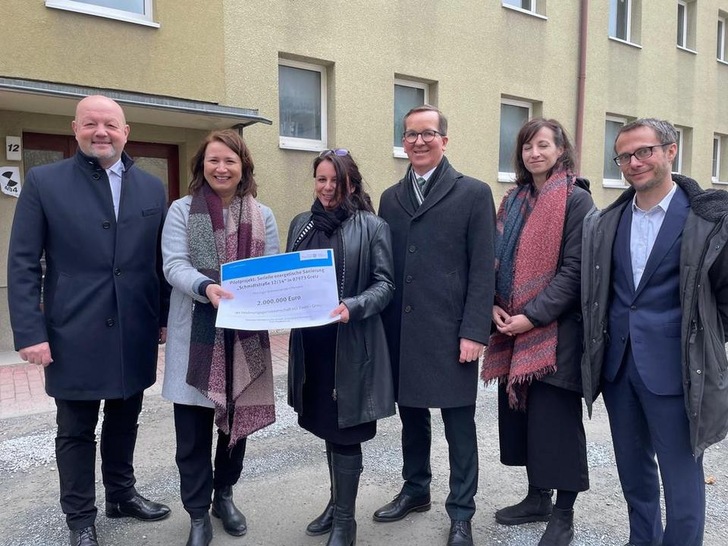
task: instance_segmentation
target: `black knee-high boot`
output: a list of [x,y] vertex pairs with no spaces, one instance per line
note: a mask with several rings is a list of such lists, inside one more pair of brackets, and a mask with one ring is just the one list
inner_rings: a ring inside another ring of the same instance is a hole
[[331,463],[331,450],[327,444],[326,453],[330,482],[330,498],[324,510],[319,516],[309,523],[306,529],[306,534],[312,536],[316,536],[328,533],[331,529],[334,511],[333,490],[332,461]]
[[361,453],[354,455],[344,455],[332,452],[332,466],[334,507],[334,518],[327,546],[356,546],[356,532],[355,507],[360,475],[362,470],[362,457]]

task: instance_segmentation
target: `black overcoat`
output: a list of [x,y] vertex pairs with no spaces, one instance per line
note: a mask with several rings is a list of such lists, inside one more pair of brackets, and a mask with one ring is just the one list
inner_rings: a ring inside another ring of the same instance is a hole
[[[115,216],[108,177],[97,161],[78,152],[73,158],[34,168],[28,172],[17,204],[11,235],[8,262],[8,294],[10,315],[16,351],[48,340],[53,361],[45,370],[47,393],[53,397],[72,400],[126,398],[145,389],[155,381],[159,326],[166,323],[166,313],[160,313],[160,300],[167,291],[161,289],[159,240],[166,211],[165,190],[159,179],[137,168],[125,153],[122,158],[125,166],[122,182],[118,221]],[[45,252],[46,267],[43,288],[44,304],[40,306],[41,282],[41,256]]]
[[407,185],[411,183],[409,173],[399,182],[385,191],[380,200],[380,216],[388,222],[391,230],[395,277],[395,296],[382,315],[390,350],[397,402],[401,405],[412,407],[456,407],[474,404],[477,396],[478,362],[459,363],[459,339],[464,338],[487,344],[490,331],[492,305],[494,294],[494,248],[495,214],[493,197],[489,186],[481,181],[459,174],[444,157],[429,183],[434,184],[419,209],[413,204]]
[[[349,310],[350,320],[346,323],[338,322],[335,364],[335,382],[339,428],[345,428],[391,416],[395,413],[391,370],[385,335],[380,315],[381,310],[388,304],[394,291],[390,234],[387,224],[370,212],[358,211],[342,223],[338,231],[343,252],[343,302]],[[305,380],[305,357],[301,329],[292,329],[290,335],[288,379],[288,403],[298,414],[303,411],[303,384]],[[310,211],[298,215],[291,221],[286,249],[290,253],[294,242],[311,218]]]

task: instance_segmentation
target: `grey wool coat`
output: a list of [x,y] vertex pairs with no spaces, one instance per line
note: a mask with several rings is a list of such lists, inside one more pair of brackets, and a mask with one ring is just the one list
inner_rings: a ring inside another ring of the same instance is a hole
[[[214,404],[197,389],[187,384],[186,379],[189,360],[190,340],[193,303],[209,304],[209,300],[196,292],[202,281],[211,280],[192,266],[190,258],[187,227],[192,197],[186,196],[172,203],[165,222],[162,235],[162,248],[164,275],[172,286],[165,357],[165,371],[162,396],[174,403],[214,408]],[[279,250],[279,241],[276,221],[270,208],[259,203],[265,222],[266,234],[265,255],[277,254]]]
[[459,407],[474,404],[477,396],[478,362],[459,363],[460,337],[487,344],[490,333],[492,304],[494,296],[494,254],[495,208],[491,190],[487,184],[457,172],[444,157],[429,182],[434,184],[422,205],[416,209],[409,195],[409,171],[401,181],[385,191],[381,197],[379,214],[389,224],[392,235],[395,287],[394,298],[382,314],[390,350],[397,403],[409,407]]

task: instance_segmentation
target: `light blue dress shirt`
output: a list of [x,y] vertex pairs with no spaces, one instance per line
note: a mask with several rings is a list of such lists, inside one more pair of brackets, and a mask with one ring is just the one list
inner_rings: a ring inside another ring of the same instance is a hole
[[647,211],[642,210],[636,203],[636,195],[632,202],[632,218],[630,238],[630,249],[634,288],[638,287],[649,257],[671,201],[678,187],[673,183],[672,189],[668,193],[659,203]]
[[105,169],[108,177],[112,196],[115,216],[118,221],[118,216],[120,200],[122,179],[124,170],[125,171],[123,163],[120,158],[117,162],[107,169]]

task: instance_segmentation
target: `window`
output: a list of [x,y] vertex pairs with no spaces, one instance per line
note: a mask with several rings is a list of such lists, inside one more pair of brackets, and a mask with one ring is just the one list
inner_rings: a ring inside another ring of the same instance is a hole
[[728,15],[724,14],[721,11],[718,19],[717,28],[717,60],[724,62],[728,62],[728,56],[726,38],[726,29],[728,25]]
[[686,38],[687,32],[687,8],[686,3],[682,1],[677,1],[677,45],[680,47],[687,48],[687,42]]
[[630,41],[631,11],[631,6],[632,0],[610,0],[610,9],[609,32],[609,36],[626,41]]
[[403,120],[406,113],[413,108],[425,104],[429,104],[429,87],[427,84],[401,79],[395,79],[394,86],[394,107],[393,130],[393,153],[395,157],[407,157],[402,146]]
[[526,11],[530,11],[535,12],[536,10],[536,6],[537,0],[502,0],[504,6],[505,5],[516,7],[522,9]]
[[501,0],[502,7],[533,16],[542,19],[547,19],[545,15],[547,0]]
[[327,95],[326,70],[323,66],[295,61],[279,59],[279,147],[284,148],[319,151],[326,149],[327,143]]
[[714,134],[713,139],[712,167],[711,176],[712,182],[718,184],[728,184],[728,135]]
[[684,133],[683,128],[675,126],[676,131],[678,136],[677,143],[677,152],[672,163],[671,172],[678,174],[682,174],[683,164]]
[[46,7],[81,13],[150,26],[159,28],[159,24],[153,21],[153,0],[45,0]]
[[618,167],[613,160],[615,155],[614,144],[619,131],[628,121],[624,118],[608,116],[605,123],[604,154],[603,183],[605,187],[626,187],[619,165]]
[[695,43],[695,36],[696,32],[695,25],[695,0],[690,1],[684,0],[678,0],[677,5],[677,46],[680,48],[694,51],[696,46]]
[[609,36],[614,39],[628,43],[632,45],[638,45],[640,38],[641,14],[641,6],[642,0],[609,0],[610,4],[609,25]]
[[528,102],[506,99],[501,100],[500,117],[499,169],[498,180],[502,182],[513,182],[515,177],[514,166],[514,161],[517,150],[515,149],[517,136],[520,129],[532,116],[533,104]]

